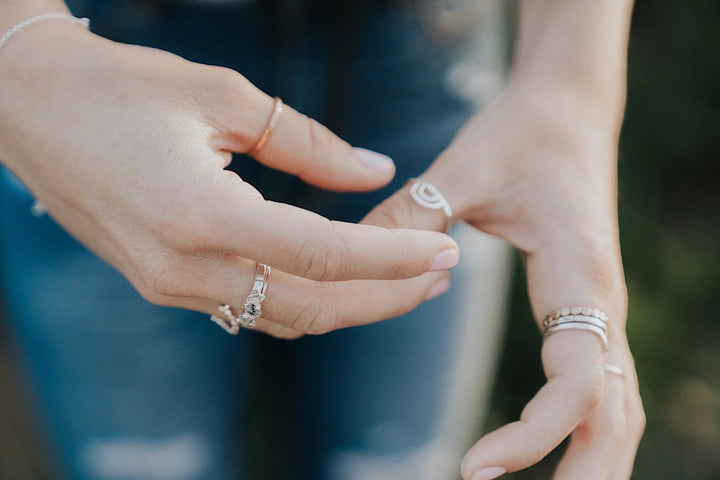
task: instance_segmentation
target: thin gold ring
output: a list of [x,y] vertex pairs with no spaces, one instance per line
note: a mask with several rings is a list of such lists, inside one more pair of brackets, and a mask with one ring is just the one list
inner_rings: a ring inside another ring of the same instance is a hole
[[283,110],[283,102],[279,97],[275,97],[275,101],[273,111],[266,127],[262,134],[254,146],[246,153],[251,156],[257,155],[267,142],[272,132],[278,121]]

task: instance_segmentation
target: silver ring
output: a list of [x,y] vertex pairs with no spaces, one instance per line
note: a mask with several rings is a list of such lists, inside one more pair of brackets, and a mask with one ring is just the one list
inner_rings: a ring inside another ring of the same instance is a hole
[[236,316],[229,305],[219,305],[218,310],[225,318],[215,315],[211,315],[211,320],[222,327],[226,332],[235,335],[239,332],[239,326],[249,329],[255,328],[256,320],[261,316],[262,312],[261,305],[265,298],[271,268],[264,264],[258,262],[251,292],[245,300],[243,312],[240,316]]
[[243,313],[237,318],[237,322],[242,326],[246,328],[251,329],[255,327],[256,321],[262,314],[262,310],[261,305],[265,298],[265,293],[267,289],[269,275],[271,268],[264,264],[258,262],[256,269],[255,279],[253,285],[250,295],[246,298]]
[[421,179],[410,179],[413,183],[410,190],[410,197],[419,205],[426,208],[436,210],[441,208],[448,219],[452,219],[452,210],[447,201],[440,191],[432,184]]
[[607,322],[595,317],[582,315],[570,315],[565,317],[561,317],[553,320],[548,323],[545,328],[547,330],[566,323],[580,323],[593,325],[607,332]]
[[223,328],[227,332],[233,335],[237,335],[239,331],[239,325],[235,316],[232,312],[231,307],[226,304],[224,305],[219,305],[218,310],[226,317],[224,318],[215,315],[211,315],[211,320]]
[[604,366],[604,370],[608,372],[622,377],[624,374],[623,370],[619,367],[611,364],[605,363]]
[[578,330],[587,331],[596,334],[602,341],[605,351],[609,351],[609,345],[607,335],[603,329],[591,324],[575,322],[569,322],[553,326],[555,327],[546,329],[543,338],[544,339],[559,331],[570,330]]

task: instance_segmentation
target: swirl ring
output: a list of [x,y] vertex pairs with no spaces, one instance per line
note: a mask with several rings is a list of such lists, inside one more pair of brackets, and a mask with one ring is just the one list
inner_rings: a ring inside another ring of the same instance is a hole
[[423,207],[435,210],[442,209],[448,219],[452,219],[452,210],[448,202],[439,190],[432,184],[421,179],[410,179],[413,183],[410,189],[410,195],[414,202]]

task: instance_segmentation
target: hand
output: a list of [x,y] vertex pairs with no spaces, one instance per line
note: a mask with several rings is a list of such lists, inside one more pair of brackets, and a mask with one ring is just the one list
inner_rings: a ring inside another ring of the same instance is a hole
[[[606,354],[598,337],[583,331],[566,331],[547,338],[541,355],[548,382],[522,411],[521,419],[481,438],[463,459],[462,474],[465,480],[485,480],[530,466],[544,457],[571,433],[571,443],[555,474],[556,480],[613,480],[628,479],[645,422],[633,362],[624,332],[627,300],[619,249],[616,207],[616,147],[619,126],[606,115],[577,108],[581,103],[570,90],[547,91],[511,84],[499,99],[469,121],[451,144],[420,178],[435,185],[452,206],[454,218],[448,221],[440,210],[428,210],[412,202],[407,186],[373,210],[363,222],[392,228],[407,227],[445,231],[452,221],[464,221],[479,229],[501,237],[519,249],[525,257],[530,300],[537,320],[558,307],[579,305],[602,309],[609,315],[610,351]],[[622,368],[624,376],[604,372],[605,362]]]
[[[4,91],[0,102],[0,148],[4,162],[25,183],[58,223],[94,252],[118,269],[146,299],[157,304],[215,313],[220,304],[242,305],[252,286],[256,261],[273,266],[262,318],[258,320],[257,329],[283,338],[375,321],[402,314],[448,286],[446,269],[457,262],[457,245],[444,234],[333,222],[303,209],[264,200],[259,192],[225,167],[231,162],[231,152],[248,152],[265,129],[274,101],[232,70],[195,64],[161,51],[114,43],[93,35],[68,22],[47,22],[16,34],[0,53],[0,82]],[[351,191],[369,190],[384,186],[394,175],[392,160],[371,152],[354,149],[316,122],[286,107],[273,133],[256,160],[324,188]]]

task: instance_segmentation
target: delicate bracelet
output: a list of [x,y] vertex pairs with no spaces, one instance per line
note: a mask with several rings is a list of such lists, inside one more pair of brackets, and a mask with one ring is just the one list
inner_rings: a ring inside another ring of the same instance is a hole
[[20,30],[30,25],[44,20],[55,19],[61,19],[72,20],[88,30],[90,22],[88,18],[79,18],[69,14],[56,12],[54,13],[49,13],[32,17],[17,24],[0,37],[0,49],[4,46],[7,41],[16,33]]

